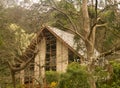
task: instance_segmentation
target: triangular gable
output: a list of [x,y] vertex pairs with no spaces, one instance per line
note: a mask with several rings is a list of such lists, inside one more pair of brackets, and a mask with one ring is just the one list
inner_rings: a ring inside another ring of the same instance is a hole
[[[47,26],[47,27],[42,28],[42,29],[39,33],[40,35],[42,31],[46,29],[47,30],[51,33],[59,40],[65,44],[65,46],[66,46],[72,51],[78,55],[79,57],[83,58],[84,55],[85,57],[84,52],[85,51],[81,51],[85,49],[83,49],[79,51],[76,51],[77,47],[77,46],[74,42],[74,35],[70,33],[63,31],[54,27]],[[83,45],[81,42],[81,46],[83,46]],[[82,42],[84,41],[80,41]],[[83,55],[83,56],[82,57],[82,55]]]
[[[43,27],[41,31],[38,33],[41,34],[41,32],[45,29],[46,29],[50,32],[59,40],[63,42],[66,46],[80,57],[83,58],[83,57],[86,58],[87,57],[86,52],[85,44],[83,40],[81,38],[79,41],[80,43],[79,44],[80,48],[78,52],[77,49],[77,43],[75,43],[74,35],[70,33],[66,32],[54,27],[46,26],[48,27],[44,26],[46,27]],[[94,48],[94,53],[95,57],[99,55],[99,52],[95,49]]]

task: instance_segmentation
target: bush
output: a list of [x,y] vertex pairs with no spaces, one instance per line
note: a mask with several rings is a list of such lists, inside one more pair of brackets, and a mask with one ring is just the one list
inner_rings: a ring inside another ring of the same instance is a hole
[[59,78],[59,73],[58,73],[54,71],[46,71],[46,80],[47,84],[51,84],[52,82],[56,82],[54,83],[58,82]]
[[97,88],[120,88],[120,63],[115,61],[112,61],[111,63],[113,70],[113,72],[111,76],[111,79],[104,81],[106,80],[97,81],[96,85],[97,83]]
[[80,66],[80,64],[76,63],[71,63],[68,67],[67,72],[62,74],[61,75],[58,85],[58,88],[90,88],[88,81],[88,75],[84,67]]

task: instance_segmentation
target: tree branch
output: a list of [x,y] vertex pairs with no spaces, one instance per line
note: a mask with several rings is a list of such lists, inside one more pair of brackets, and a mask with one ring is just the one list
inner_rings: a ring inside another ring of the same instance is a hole
[[59,25],[61,26],[66,29],[67,29],[78,36],[84,41],[85,41],[85,39],[76,29],[76,31],[64,26],[61,24]]
[[[96,22],[95,22],[90,29],[90,32],[88,37],[89,40],[92,34],[93,30],[96,27],[96,25],[98,25],[97,23],[98,23],[99,20],[100,20],[100,17],[97,18]],[[103,24],[101,24],[101,27]],[[99,24],[100,25],[100,24]]]
[[96,27],[102,27],[107,25],[107,23],[103,23],[105,24],[96,24]]
[[[9,61],[8,63],[11,70],[15,72],[20,71],[26,67],[29,63],[30,61],[31,63],[31,61],[35,56],[37,53],[34,55],[33,53],[32,57],[25,62],[24,62],[19,66],[21,67],[17,67],[13,66]],[[28,58],[29,58],[29,57],[28,56]]]
[[120,46],[118,46],[114,48],[103,53],[98,56],[98,58],[101,57],[105,57],[114,53],[115,52],[120,50]]
[[110,8],[111,8],[119,4],[120,4],[120,2],[117,3],[108,5],[103,9],[100,11],[99,11],[98,15],[101,15],[99,14],[109,9]]
[[75,30],[76,32],[77,29],[71,18],[63,11],[55,7],[52,7],[52,8],[61,13],[65,15],[68,19],[72,26],[73,30]]

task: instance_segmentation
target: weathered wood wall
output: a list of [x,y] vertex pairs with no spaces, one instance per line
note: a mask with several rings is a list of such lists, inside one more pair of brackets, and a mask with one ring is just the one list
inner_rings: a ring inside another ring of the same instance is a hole
[[[35,80],[36,79],[38,79],[39,81],[40,77],[43,79],[44,79],[45,75],[45,65],[46,51],[46,41],[44,37],[41,41],[42,42],[38,45],[39,51],[39,52],[35,58],[34,73]],[[68,49],[63,42],[62,42],[58,40],[55,41],[57,41],[56,46],[56,71],[59,72],[65,72],[67,68],[68,64]],[[21,78],[23,85],[24,83],[24,71],[22,71],[21,74]]]
[[23,69],[20,73],[20,84],[24,84],[24,74],[25,76],[24,71]]
[[67,68],[68,64],[68,48],[63,44],[64,43],[58,40],[57,41],[57,58],[56,56],[57,60],[56,62],[57,66],[57,71],[60,72],[65,72]]
[[46,50],[46,42],[44,37],[41,41],[40,45],[37,47],[41,48],[39,50],[39,52],[35,59],[35,65],[34,70],[35,68],[34,73],[34,75],[36,79],[41,78],[39,77],[43,77],[44,79],[45,75],[45,66],[44,68],[45,64],[45,60]]

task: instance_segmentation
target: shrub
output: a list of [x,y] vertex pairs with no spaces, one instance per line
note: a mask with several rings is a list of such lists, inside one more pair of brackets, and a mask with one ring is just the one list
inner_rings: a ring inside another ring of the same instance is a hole
[[54,83],[58,82],[59,78],[59,73],[58,73],[54,71],[46,71],[46,80],[47,84],[51,84],[52,82],[56,82]]
[[120,63],[115,61],[112,61],[111,63],[113,70],[113,72],[111,76],[111,79],[110,79],[106,81],[105,80],[97,81],[96,85],[97,83],[97,88],[120,88]]
[[80,66],[80,64],[73,62],[75,63],[72,63],[68,66],[67,71],[66,73],[61,74],[61,76],[58,84],[58,88],[90,88],[88,81],[88,75],[85,69],[85,67]]

